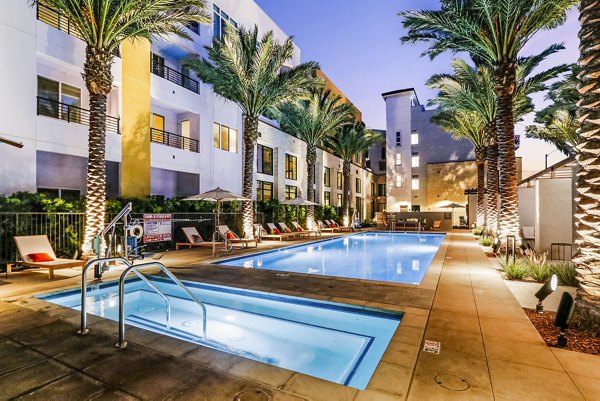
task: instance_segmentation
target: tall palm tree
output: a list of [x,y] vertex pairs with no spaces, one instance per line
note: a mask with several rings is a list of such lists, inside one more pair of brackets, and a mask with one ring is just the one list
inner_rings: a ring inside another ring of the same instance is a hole
[[517,235],[519,230],[519,222],[517,196],[517,172],[514,133],[514,98],[517,87],[516,69],[519,53],[534,35],[540,31],[551,29],[565,22],[567,10],[579,2],[575,0],[443,0],[441,10],[431,11],[409,11],[400,13],[404,18],[404,26],[409,31],[401,40],[406,43],[426,42],[431,44],[424,53],[432,58],[446,51],[457,52],[467,52],[480,65],[488,66],[492,74],[497,107],[497,116],[496,120],[500,178],[499,188],[501,201],[500,220],[500,236]]
[[343,178],[342,217],[345,225],[347,225],[350,218],[349,214],[350,198],[350,182],[351,164],[355,155],[360,154],[366,151],[374,145],[385,140],[380,134],[367,129],[363,122],[357,122],[351,125],[345,125],[338,129],[335,136],[329,136],[325,137],[325,145],[341,158],[343,162]]
[[485,127],[485,122],[480,114],[471,111],[457,110],[446,110],[442,109],[433,116],[432,121],[438,125],[443,130],[448,132],[458,139],[467,139],[473,144],[477,168],[477,204],[476,223],[478,227],[483,227],[485,223],[485,172],[486,150],[489,140]]
[[577,103],[581,97],[577,89],[578,83],[576,70],[576,66],[571,66],[571,71],[562,79],[552,84],[545,98],[553,103],[536,113],[535,122],[538,124],[530,125],[526,128],[527,137],[541,139],[553,144],[566,155],[573,155],[578,142],[577,131],[579,127],[579,123],[577,119]]
[[106,101],[113,84],[113,77],[111,71],[115,52],[123,41],[130,40],[149,40],[154,36],[163,36],[170,34],[188,37],[181,25],[192,22],[209,23],[210,17],[205,13],[206,5],[204,0],[44,0],[44,4],[54,9],[67,18],[71,27],[86,44],[86,49],[83,78],[89,93],[90,114],[89,123],[87,171],[86,220],[83,248],[85,256],[90,256],[92,252],[91,241],[104,228],[106,199],[105,186]]
[[[280,104],[297,100],[304,95],[314,84],[313,75],[319,64],[313,62],[307,62],[292,68],[284,68],[286,63],[292,58],[294,47],[293,38],[288,38],[282,45],[276,41],[272,31],[267,32],[261,39],[258,35],[258,26],[251,30],[226,28],[224,39],[214,38],[211,46],[205,46],[208,53],[208,59],[190,59],[186,64],[189,68],[195,71],[202,81],[211,85],[216,93],[236,103],[243,112],[243,196],[249,198],[253,197],[255,148],[258,135],[259,116],[271,113]],[[254,209],[252,201],[244,201],[243,206],[243,229],[246,236],[253,236]]]
[[[341,97],[321,88],[316,88],[308,98],[295,102],[284,103],[279,109],[278,118],[284,130],[303,140],[307,145],[306,161],[307,165],[307,199],[314,202],[315,198],[314,185],[315,180],[316,148],[322,143],[326,136],[332,134],[339,128],[354,121],[355,111],[353,106],[343,101]],[[314,207],[309,205],[307,215],[307,223],[310,227],[314,227]]]
[[600,161],[600,106],[600,28],[600,6],[597,0],[582,0],[580,6],[580,19],[581,27],[579,33],[580,44],[579,73],[579,92],[580,96],[578,116],[580,127],[578,131],[579,141],[577,148],[577,160],[580,166],[577,185],[578,197],[576,217],[576,227],[579,237],[577,241],[579,253],[575,260],[579,277],[574,320],[579,326],[584,327],[596,334],[600,334],[600,264],[600,219],[600,182],[598,181]]

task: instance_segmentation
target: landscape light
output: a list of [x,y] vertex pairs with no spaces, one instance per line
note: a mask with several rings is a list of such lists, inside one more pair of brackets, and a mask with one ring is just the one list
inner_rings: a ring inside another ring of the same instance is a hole
[[575,304],[572,296],[567,292],[563,292],[559,306],[557,312],[555,320],[554,325],[560,328],[560,331],[557,340],[557,347],[566,347],[567,343],[566,331],[571,318],[573,313]]
[[556,290],[558,282],[557,275],[553,274],[550,278],[535,294],[535,296],[538,300],[536,307],[536,312],[543,315],[543,307],[542,302],[552,293]]

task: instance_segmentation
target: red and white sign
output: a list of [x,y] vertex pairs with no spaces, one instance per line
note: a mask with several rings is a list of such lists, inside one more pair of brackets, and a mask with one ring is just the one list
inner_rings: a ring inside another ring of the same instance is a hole
[[155,242],[172,241],[172,214],[144,214],[144,243]]

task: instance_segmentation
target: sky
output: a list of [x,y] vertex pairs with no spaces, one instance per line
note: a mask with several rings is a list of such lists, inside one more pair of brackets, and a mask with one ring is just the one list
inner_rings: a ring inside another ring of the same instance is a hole
[[[451,54],[443,54],[432,61],[427,57],[420,57],[426,45],[401,45],[399,38],[406,32],[402,27],[402,19],[396,14],[402,10],[439,8],[437,0],[425,0],[255,0],[264,11],[289,35],[293,35],[301,51],[302,61],[314,60],[319,62],[321,68],[333,82],[362,112],[365,123],[372,128],[385,129],[385,105],[381,93],[413,86],[421,103],[426,105],[429,99],[435,96],[435,92],[427,88],[425,84],[430,76],[437,73],[450,72]],[[550,44],[564,42],[567,49],[550,57],[542,67],[549,67],[555,64],[577,62],[578,44],[577,34],[579,27],[576,10],[571,10],[566,24],[550,32],[542,32],[535,36],[524,50],[524,55],[537,53]],[[523,174],[529,175],[543,169],[546,153],[550,165],[562,159],[563,155],[552,146],[540,141],[525,139],[523,134],[517,156],[523,156]],[[524,133],[524,127],[533,120],[531,116],[516,126],[516,133]],[[544,106],[544,93],[533,97],[538,110]]]

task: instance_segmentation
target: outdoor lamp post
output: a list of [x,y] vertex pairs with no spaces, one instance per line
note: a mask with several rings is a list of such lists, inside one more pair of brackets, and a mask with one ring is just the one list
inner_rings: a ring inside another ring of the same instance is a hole
[[535,296],[538,300],[536,307],[536,312],[543,315],[543,307],[542,303],[544,299],[545,299],[552,293],[556,290],[558,282],[556,274],[553,274],[550,278],[535,294]]
[[557,340],[557,347],[566,347],[567,343],[566,331],[568,327],[568,325],[573,313],[575,304],[572,296],[567,292],[563,292],[559,306],[557,312],[555,320],[554,325],[560,328],[560,331]]

